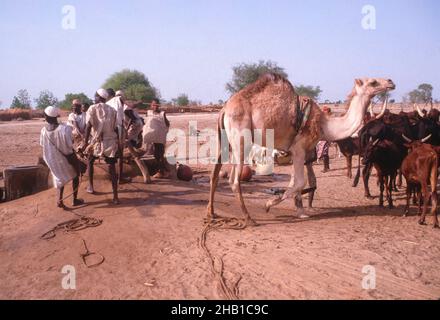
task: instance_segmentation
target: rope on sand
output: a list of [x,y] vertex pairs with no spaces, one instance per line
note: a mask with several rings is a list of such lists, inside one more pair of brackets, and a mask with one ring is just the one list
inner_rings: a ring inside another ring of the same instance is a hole
[[[208,233],[217,230],[222,229],[243,230],[246,226],[244,221],[234,218],[218,217],[206,223],[202,231],[200,239],[200,245],[208,257],[210,261],[211,265],[211,270],[222,292],[227,299],[232,300],[239,300],[239,294],[238,285],[241,279],[241,275],[239,278],[230,288],[228,285],[224,277],[224,263],[222,258],[217,256],[213,256],[210,252],[206,244],[207,238]],[[216,268],[216,261],[218,262]]]
[[[96,227],[102,224],[103,220],[84,216],[76,214],[79,218],[66,221],[58,224],[53,228],[40,236],[41,239],[46,240],[54,238],[56,236],[56,232],[61,230],[68,233],[85,229],[91,227]],[[105,257],[98,253],[94,252],[90,252],[86,243],[84,239],[81,239],[83,243],[85,249],[85,253],[80,254],[81,259],[84,265],[88,268],[95,267],[101,265],[105,261]],[[95,260],[98,260],[94,263],[88,262],[88,258],[92,256],[96,256]]]
[[78,215],[79,218],[66,221],[58,224],[53,228],[40,236],[40,238],[46,240],[54,238],[56,235],[57,231],[72,232],[82,230],[91,227],[96,227],[102,224],[102,220],[91,217],[82,216]]

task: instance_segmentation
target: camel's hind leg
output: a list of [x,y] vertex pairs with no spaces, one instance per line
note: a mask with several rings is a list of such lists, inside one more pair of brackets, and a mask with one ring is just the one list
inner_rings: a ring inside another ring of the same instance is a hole
[[240,204],[241,210],[243,213],[245,217],[245,221],[247,226],[254,226],[258,224],[251,218],[249,213],[245,205],[244,200],[242,195],[241,184],[240,180],[243,168],[243,164],[241,160],[240,163],[233,166],[235,167],[232,171],[233,174],[234,172],[233,183],[231,184],[231,188],[234,193]]
[[434,228],[439,228],[439,223],[437,215],[438,198],[437,189],[438,169],[438,161],[435,161],[432,169],[431,170],[430,178],[431,190],[431,194],[432,206],[431,211],[433,215],[434,223]]
[[214,197],[215,193],[218,183],[219,177],[219,173],[221,169],[222,165],[221,161],[221,157],[219,156],[212,172],[210,182],[210,192],[208,205],[207,210],[207,220],[211,220],[217,217],[214,211]]
[[311,208],[313,207],[313,202],[315,193],[317,186],[317,181],[316,176],[314,172],[313,165],[312,163],[308,163],[306,166],[307,172],[307,176],[308,184],[311,190],[308,195],[308,207]]

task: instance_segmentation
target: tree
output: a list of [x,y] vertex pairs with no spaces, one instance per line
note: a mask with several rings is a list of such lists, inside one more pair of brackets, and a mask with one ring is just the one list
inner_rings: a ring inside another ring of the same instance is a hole
[[115,73],[108,78],[102,86],[106,89],[111,88],[115,90],[124,90],[126,98],[129,100],[136,100],[146,102],[150,102],[156,98],[160,98],[160,94],[158,90],[153,86],[145,75],[139,71],[135,70],[124,69],[124,70]]
[[430,84],[424,83],[420,85],[419,84],[418,88],[421,97],[423,101],[424,102],[426,103],[431,102],[432,98],[433,86]]
[[26,89],[22,89],[20,90],[19,90],[16,96],[14,96],[11,106],[11,110],[12,108],[25,109],[31,109],[31,99],[29,94],[27,90]]
[[387,91],[385,91],[380,93],[376,96],[378,101],[380,101],[384,102],[388,97],[388,100],[391,96],[391,93]]
[[41,91],[40,94],[38,98],[34,100],[36,104],[36,108],[39,109],[43,109],[47,107],[48,106],[55,106],[58,104],[58,100],[53,94],[53,93],[48,90],[43,90],[45,91]]
[[425,83],[419,85],[417,89],[413,90],[408,93],[408,98],[409,102],[414,103],[428,103],[432,100],[432,96],[433,86],[429,84]]
[[189,104],[189,100],[188,95],[184,94],[180,94],[177,98],[173,99],[173,102],[179,106],[181,107],[183,106],[187,106]]
[[309,85],[310,86],[298,85],[300,86],[295,86],[295,91],[298,95],[302,96],[306,96],[314,100],[318,100],[319,97],[322,92],[322,91],[319,86],[314,87]]
[[258,63],[252,63],[250,64],[242,63],[233,67],[233,76],[231,81],[226,84],[226,90],[233,94],[244,88],[246,86],[254,82],[262,75],[269,72],[275,73],[287,78],[288,76],[282,67],[279,67],[276,62],[260,60]]
[[59,106],[61,109],[70,110],[71,108],[72,101],[75,99],[79,99],[82,103],[85,103],[92,104],[93,102],[87,95],[81,92],[82,93],[67,93],[65,96],[64,100],[59,103]]
[[132,100],[150,102],[158,96],[157,91],[154,87],[148,86],[146,86],[142,84],[133,84],[128,87],[128,88],[124,90],[125,96],[128,100]]

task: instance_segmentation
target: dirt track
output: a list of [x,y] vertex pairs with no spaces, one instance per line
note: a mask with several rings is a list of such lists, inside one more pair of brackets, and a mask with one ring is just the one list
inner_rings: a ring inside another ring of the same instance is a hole
[[[88,205],[74,212],[103,219],[101,226],[69,234],[60,233],[52,240],[40,240],[39,236],[59,223],[71,219],[74,213],[55,209],[55,190],[48,190],[39,194],[0,205],[0,298],[109,299],[210,299],[223,298],[212,276],[208,260],[198,244],[206,211],[208,184],[208,173],[200,173],[192,183],[162,180],[150,185],[142,185],[139,180],[121,187],[121,205],[116,207],[109,204],[111,196],[109,183],[101,180],[96,188],[100,193],[94,196],[80,192]],[[265,201],[272,196],[261,191],[272,186],[285,187],[289,178],[290,167],[277,167],[275,177],[259,177],[244,186],[246,202],[251,213],[261,225],[240,231],[226,230],[209,233],[207,245],[213,254],[224,257],[226,282],[231,283],[242,277],[239,283],[239,298],[247,299],[440,299],[440,231],[432,229],[432,217],[428,217],[429,226],[418,226],[414,208],[410,217],[402,218],[403,192],[397,193],[396,210],[377,208],[377,200],[366,200],[360,187],[351,189],[351,181],[344,176],[345,160],[332,159],[332,171],[323,175],[320,165],[315,167],[318,178],[318,188],[315,200],[315,208],[309,211],[313,217],[307,221],[292,218],[293,200],[286,201],[266,215],[263,209]],[[23,147],[26,142],[36,144],[42,121],[12,125],[0,124],[0,137],[5,137],[21,131],[26,125],[26,133],[15,138],[13,147],[7,146],[2,138],[0,165],[34,163],[39,150],[38,145]],[[227,216],[241,217],[241,213],[226,181],[222,181],[216,200],[217,213]],[[105,256],[105,263],[95,268],[87,269],[81,262],[80,254],[84,252],[82,238],[86,241],[89,249]],[[64,265],[72,265],[76,268],[77,290],[64,290],[61,286],[62,275],[61,270]],[[376,290],[362,290],[362,268],[367,264],[376,267]],[[204,115],[197,118],[208,126],[215,123],[215,116]],[[183,126],[188,118],[176,116],[172,125]],[[374,177],[370,183],[373,195],[378,195]]]

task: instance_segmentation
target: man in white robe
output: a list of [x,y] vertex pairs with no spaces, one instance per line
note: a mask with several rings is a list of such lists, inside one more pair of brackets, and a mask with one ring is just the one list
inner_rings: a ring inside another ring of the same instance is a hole
[[86,129],[85,144],[81,149],[86,150],[92,149],[89,159],[88,174],[89,172],[89,185],[87,189],[87,193],[94,193],[93,179],[94,171],[94,161],[98,158],[102,156],[108,165],[111,178],[113,193],[113,204],[119,204],[118,193],[118,179],[116,171],[116,163],[119,155],[117,119],[116,111],[111,107],[105,103],[108,99],[108,92],[104,89],[99,89],[95,95],[95,104],[88,109],[86,119],[87,125]]
[[73,131],[74,144],[78,146],[83,142],[85,136],[86,124],[86,113],[82,111],[82,105],[80,99],[74,99],[72,102],[72,111],[68,117],[67,124],[72,127]]
[[42,128],[40,136],[40,144],[43,148],[43,157],[52,174],[54,186],[57,190],[58,195],[57,204],[59,208],[66,208],[63,202],[63,193],[65,184],[72,180],[73,196],[72,206],[77,206],[83,204],[83,200],[77,198],[78,194],[79,180],[79,174],[78,170],[74,168],[67,158],[73,154],[73,141],[72,128],[69,126],[58,122],[57,118],[59,117],[59,109],[52,106],[45,108],[44,115],[47,124]]
[[[124,125],[124,103],[122,95],[116,95],[114,89],[110,88],[107,91],[109,96],[106,103],[110,106],[115,110],[117,114],[116,119],[116,124],[118,129],[119,141],[119,159],[118,157],[119,165],[119,183],[123,183],[130,182],[130,180],[123,176],[123,151],[124,151],[126,135],[127,135]],[[120,93],[122,91],[117,91]]]

